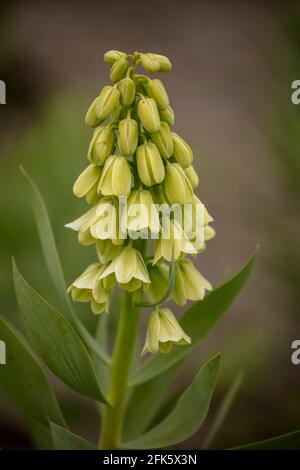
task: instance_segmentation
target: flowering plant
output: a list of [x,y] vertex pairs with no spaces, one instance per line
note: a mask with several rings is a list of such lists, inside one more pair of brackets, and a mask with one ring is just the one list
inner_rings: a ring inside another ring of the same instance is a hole
[[[59,449],[95,449],[94,445],[68,429],[51,385],[31,347],[35,350],[52,372],[71,388],[95,400],[100,417],[99,449],[168,447],[185,440],[195,433],[206,417],[216,382],[220,359],[219,353],[204,364],[188,387],[164,415],[161,411],[167,404],[166,392],[177,375],[183,362],[220,318],[244,284],[254,263],[255,253],[238,274],[205,297],[205,290],[212,290],[211,284],[196,270],[191,258],[202,252],[215,233],[210,224],[213,220],[194,192],[198,185],[198,177],[193,165],[193,153],[188,144],[171,129],[175,118],[163,82],[135,72],[139,64],[150,74],[171,71],[171,63],[165,56],[149,53],[136,53],[132,55],[117,51],[109,51],[103,57],[109,65],[111,84],[104,87],[87,111],[85,123],[94,129],[87,155],[88,165],[75,181],[73,189],[75,196],[85,198],[91,209],[66,226],[77,232],[81,245],[95,245],[95,262],[87,267],[66,291],[64,277],[45,205],[39,192],[29,176],[22,170],[29,183],[37,225],[48,270],[61,301],[61,311],[51,305],[27,283],[13,261],[13,274],[18,305],[31,345],[27,343],[7,320],[0,318],[0,332],[7,345],[9,359],[0,377],[0,386],[16,401],[30,421],[42,429],[49,446]],[[118,326],[111,357],[104,341],[107,327],[106,314],[111,315],[114,309],[111,301],[117,292],[123,292],[122,308],[117,313]],[[89,302],[92,313],[99,316],[97,332],[91,332],[77,317],[70,297],[75,302]],[[143,347],[136,349],[141,308],[145,313],[148,324]],[[172,310],[163,305],[170,300],[181,306],[190,301],[194,302],[178,320]],[[139,363],[138,357],[148,353],[154,356]]]

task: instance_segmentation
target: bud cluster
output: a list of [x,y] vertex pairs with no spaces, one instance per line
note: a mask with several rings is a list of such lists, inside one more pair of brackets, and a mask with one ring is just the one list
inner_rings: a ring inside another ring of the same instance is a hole
[[[172,70],[169,58],[158,54],[146,53],[127,54],[113,49],[104,55],[104,60],[110,67],[111,84],[104,87],[88,109],[85,120],[86,124],[94,129],[87,155],[88,165],[74,183],[73,192],[78,197],[84,197],[93,208],[67,226],[78,232],[78,240],[84,245],[95,244],[99,260],[87,268],[84,272],[69,288],[74,301],[91,302],[91,309],[96,314],[107,311],[109,307],[110,291],[115,284],[130,292],[143,290],[151,302],[159,302],[169,285],[169,274],[168,263],[175,262],[175,282],[169,298],[182,306],[189,300],[200,300],[211,286],[198,272],[186,254],[194,255],[204,250],[206,241],[214,236],[214,231],[208,224],[213,220],[193,192],[198,187],[198,177],[193,165],[193,153],[186,141],[171,130],[175,119],[165,87],[159,79],[136,73],[136,68],[139,64],[150,74]],[[181,329],[174,316],[169,310],[157,307],[150,317],[144,352],[168,351],[173,343],[188,344],[190,340]],[[168,237],[162,222],[162,216],[156,206],[162,204],[168,207],[191,205],[190,223],[193,229],[191,234],[171,215],[168,225]],[[138,248],[142,245],[137,242],[137,234],[144,238],[152,238],[146,234],[155,235],[154,251],[151,258]],[[195,218],[196,208],[201,204],[204,209],[201,223]],[[203,242],[200,246],[194,243],[195,233],[203,231]],[[126,211],[121,214],[121,198],[127,198]],[[129,237],[124,237],[121,224],[128,230]]]

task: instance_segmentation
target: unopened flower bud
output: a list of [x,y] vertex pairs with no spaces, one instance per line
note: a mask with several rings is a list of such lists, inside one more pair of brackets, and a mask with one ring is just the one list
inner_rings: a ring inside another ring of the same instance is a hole
[[110,76],[111,81],[116,82],[120,81],[125,75],[128,68],[128,63],[126,59],[121,59],[116,61],[115,61],[111,67]]
[[116,87],[107,85],[103,88],[101,92],[95,105],[96,109],[96,115],[98,120],[103,121],[111,114],[116,107],[119,102],[120,95],[120,91]]
[[101,176],[101,169],[97,166],[91,164],[81,173],[75,182],[73,186],[73,191],[74,195],[78,197],[82,197],[86,195],[94,186],[96,186]]
[[138,126],[137,121],[133,119],[129,118],[124,119],[119,122],[119,135],[118,142],[120,153],[125,156],[133,155],[136,150],[138,142]]
[[182,168],[179,164],[175,163],[168,163],[166,167],[166,171],[165,178],[163,184],[163,188],[164,194],[169,204],[187,204],[192,203],[193,199],[193,189]]
[[168,108],[159,111],[160,119],[168,124],[170,125],[168,126],[173,126],[175,121],[175,117],[173,109],[172,110],[171,106],[168,106]]
[[149,79],[146,84],[146,88],[147,94],[149,97],[154,99],[156,103],[159,110],[165,110],[169,105],[169,99],[163,83],[158,79],[151,80]]
[[146,70],[151,73],[161,72],[165,72],[170,71],[172,67],[171,63],[168,58],[162,55],[150,53],[144,53],[146,54],[141,54],[140,57],[141,63],[145,70]]
[[131,189],[131,172],[129,164],[124,156],[114,155],[110,155],[106,160],[104,165],[103,170],[99,184],[98,188],[98,192],[101,192],[105,196],[113,195],[118,196],[126,196],[130,193]]
[[163,158],[168,159],[173,153],[173,142],[171,132],[169,127],[167,123],[165,122],[161,122],[161,128],[157,132],[151,133],[151,140],[154,142]]
[[109,64],[111,65],[118,60],[127,58],[127,54],[123,52],[115,50],[110,50],[104,54],[104,62]]
[[193,156],[191,148],[189,146],[183,139],[173,132],[172,131],[172,136],[174,149],[173,153],[176,160],[183,168],[186,168],[191,165],[193,160]]
[[142,351],[142,355],[148,352],[152,353],[161,352],[169,352],[171,349],[173,344],[186,345],[191,344],[191,339],[183,330],[171,310],[167,308],[163,308],[152,312],[150,316],[146,335],[146,339],[144,347]]
[[157,132],[160,128],[160,120],[158,111],[156,103],[152,98],[142,98],[138,103],[137,107],[138,115],[141,121],[144,128],[149,132]]
[[92,103],[89,108],[86,114],[85,120],[85,124],[90,127],[95,127],[99,125],[102,121],[102,119],[98,118],[97,115],[96,111],[98,100],[99,102],[99,97],[97,97]]
[[160,263],[162,264],[154,265],[148,264],[148,271],[151,283],[149,285],[147,289],[147,296],[151,302],[157,302],[161,300],[164,295],[168,287],[169,283],[169,270],[166,264]]
[[152,142],[146,142],[139,146],[136,153],[136,157],[137,163],[138,173],[141,180],[146,186],[150,186],[161,183],[164,180],[165,172],[164,166],[159,152],[157,148]]
[[193,189],[197,188],[197,187],[199,183],[199,179],[197,174],[193,166],[191,165],[184,169],[184,171]]
[[126,77],[120,81],[118,85],[119,90],[121,94],[120,98],[120,102],[122,106],[127,107],[131,106],[135,98],[135,94],[136,90],[135,82],[129,77]]
[[113,148],[114,142],[114,133],[110,127],[103,127],[96,131],[91,141],[90,146],[88,152],[88,160],[96,165],[102,166],[107,158],[111,153]]

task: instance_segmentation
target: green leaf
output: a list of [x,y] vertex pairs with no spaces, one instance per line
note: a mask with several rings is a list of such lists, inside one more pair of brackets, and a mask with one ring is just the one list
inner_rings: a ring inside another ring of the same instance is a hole
[[65,426],[65,422],[59,407],[52,387],[48,379],[41,366],[24,339],[16,329],[6,320],[0,316],[0,337],[6,346],[6,365],[0,365],[0,388],[4,390],[17,405],[22,409],[25,414],[30,416],[43,424],[48,425],[48,417],[55,423]]
[[194,379],[192,383],[180,397],[173,410],[163,421],[140,437],[132,440],[121,445],[122,449],[136,449],[165,448],[186,440],[196,432],[203,422],[207,415],[212,395],[215,387],[220,361],[220,353],[208,361],[200,370]]
[[133,376],[130,381],[130,386],[135,386],[149,380],[162,373],[188,355],[201,341],[220,319],[225,312],[232,303],[247,280],[255,262],[257,249],[240,272],[238,272],[235,276],[206,296],[203,300],[196,303],[184,314],[180,322],[185,331],[192,339],[192,344],[189,346],[174,346],[171,352],[167,354],[159,353],[144,363]]
[[252,443],[245,445],[230,449],[233,450],[300,450],[300,430],[296,430],[296,431],[265,440]]
[[109,357],[89,332],[74,314],[72,304],[66,290],[66,286],[63,271],[54,236],[48,212],[44,201],[36,185],[26,172],[23,167],[19,167],[29,186],[33,210],[41,244],[47,268],[51,279],[64,308],[64,314],[69,321],[76,329],[84,341],[104,363],[108,365],[110,361]]
[[223,399],[217,412],[211,427],[204,442],[203,447],[205,449],[210,446],[213,441],[221,428],[228,414],[239,391],[242,384],[243,378],[243,372],[239,372],[235,379],[228,390]]
[[26,426],[30,433],[33,441],[34,448],[41,450],[53,450],[53,442],[51,434],[48,426],[46,426],[38,421],[28,416],[25,416],[26,420]]
[[79,336],[68,321],[53,307],[35,291],[31,287],[25,280],[20,273],[14,261],[13,262],[13,275],[16,294],[18,304],[21,315],[31,340],[34,346],[49,368],[64,382],[72,388],[85,395],[102,402],[106,401],[99,387],[91,360],[85,347]]
[[152,420],[156,414],[167,390],[178,374],[182,363],[177,363],[177,364],[164,373],[147,382],[140,385],[135,388],[132,393],[129,400],[126,411],[124,423],[124,439],[128,440],[140,435],[149,428]]
[[97,450],[94,444],[75,434],[66,429],[51,422],[50,427],[55,450]]

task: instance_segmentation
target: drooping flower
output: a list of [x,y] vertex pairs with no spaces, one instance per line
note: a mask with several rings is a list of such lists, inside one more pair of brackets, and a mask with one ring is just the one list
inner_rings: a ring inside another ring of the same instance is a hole
[[155,353],[159,351],[164,352],[169,352],[174,344],[183,345],[187,345],[191,343],[191,339],[184,331],[178,322],[171,310],[167,308],[157,309],[150,314],[146,336],[146,339],[144,347],[142,351],[142,355],[148,352]]
[[211,290],[212,288],[211,284],[199,273],[193,264],[191,260],[187,258],[183,258],[176,262],[175,273],[175,282],[173,290],[170,298],[180,305],[185,305],[188,299],[189,300],[195,301],[203,299],[205,294],[205,290]]
[[163,258],[165,260],[169,262],[173,260],[177,260],[183,254],[196,254],[197,250],[191,242],[190,242],[181,225],[177,220],[171,220],[163,225],[160,234],[159,239],[155,240],[154,255],[153,264],[155,264]]
[[68,289],[74,301],[83,302],[90,302],[93,313],[98,314],[108,311],[109,305],[109,294],[107,288],[103,279],[101,279],[101,273],[105,270],[105,266],[98,263],[94,263],[89,266],[71,285]]
[[125,224],[128,230],[128,231],[137,232],[149,228],[152,233],[158,233],[160,228],[159,217],[158,213],[155,206],[151,193],[148,190],[139,189],[131,192],[127,205],[127,214],[125,213],[124,215],[126,219]]

